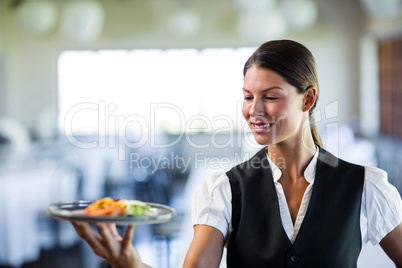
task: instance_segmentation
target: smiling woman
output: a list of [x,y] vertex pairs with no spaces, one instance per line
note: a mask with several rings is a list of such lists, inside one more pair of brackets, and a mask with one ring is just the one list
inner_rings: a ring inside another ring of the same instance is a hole
[[[309,122],[308,120],[303,121],[301,117],[303,113],[298,113],[298,107],[295,102],[301,103],[303,95],[297,93],[293,86],[289,85],[286,80],[275,72],[268,69],[253,66],[247,71],[245,80],[244,89],[243,115],[248,123],[250,128],[253,132],[255,138],[259,144],[273,144],[281,142],[281,140],[289,139],[289,136],[293,134],[302,133],[299,129],[308,126]],[[277,136],[283,133],[286,137]],[[297,136],[296,139],[298,140],[301,138]]]
[[[296,265],[303,268],[356,268],[362,245],[368,243],[379,244],[398,267],[402,267],[402,201],[397,189],[388,182],[386,172],[378,168],[350,163],[336,157],[323,148],[311,115],[317,101],[319,92],[315,61],[309,50],[301,44],[290,40],[277,40],[264,43],[251,56],[244,66],[243,115],[251,129],[256,141],[265,147],[248,160],[235,166],[226,172],[213,173],[200,183],[193,198],[192,217],[194,235],[182,267],[219,267],[225,246],[227,250],[227,267],[292,267]],[[90,225],[74,223],[77,232],[88,242],[92,249],[116,267],[149,267],[142,263],[137,251],[132,247],[133,226],[129,226],[124,237],[116,236],[115,225],[98,225],[100,235],[95,235]]]
[[[305,97],[307,101],[312,101],[311,107],[307,107],[309,112],[309,118],[308,122],[310,126],[314,141],[318,146],[323,147],[323,144],[314,120],[313,111],[317,104],[319,96],[319,86],[317,66],[314,58],[309,50],[299,44],[291,42],[284,43],[277,42],[273,42],[268,44],[271,48],[264,51],[264,44],[260,48],[263,53],[254,53],[245,64],[244,71],[244,75],[246,79],[248,69],[251,67],[257,68],[260,73],[262,83],[269,81],[267,78],[273,79],[275,84],[270,88],[275,89],[285,89],[277,86],[277,84],[285,84],[285,87],[292,86],[295,88],[297,93],[308,93]],[[267,98],[273,100],[278,99],[274,96]],[[253,81],[252,77],[246,81]],[[264,89],[265,93],[269,87]],[[287,90],[284,94],[290,93]],[[249,75],[255,73],[251,71]],[[278,116],[276,120],[281,120]]]

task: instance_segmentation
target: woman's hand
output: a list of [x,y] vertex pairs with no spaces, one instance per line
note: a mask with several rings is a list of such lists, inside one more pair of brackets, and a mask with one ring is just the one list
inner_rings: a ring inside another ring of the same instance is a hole
[[119,235],[115,224],[111,224],[101,223],[96,225],[100,234],[97,234],[87,222],[82,222],[76,221],[72,223],[77,232],[89,245],[96,254],[104,259],[116,268],[136,268],[149,267],[141,262],[140,256],[132,244],[132,240],[134,233],[135,225],[128,225],[124,238]]

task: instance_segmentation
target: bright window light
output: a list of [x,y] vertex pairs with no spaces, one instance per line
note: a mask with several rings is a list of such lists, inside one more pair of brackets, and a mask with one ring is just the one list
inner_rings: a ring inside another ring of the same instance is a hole
[[244,123],[241,117],[241,108],[243,77],[242,73],[244,64],[255,48],[209,48],[207,49],[166,49],[78,51],[66,51],[61,54],[58,61],[58,81],[59,129],[67,135],[89,135],[100,134],[117,135],[127,131],[142,132],[152,130],[171,133],[190,132],[212,132],[218,128],[237,129]]

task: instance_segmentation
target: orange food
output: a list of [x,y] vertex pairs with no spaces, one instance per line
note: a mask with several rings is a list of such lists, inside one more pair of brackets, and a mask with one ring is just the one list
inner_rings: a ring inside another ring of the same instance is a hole
[[104,197],[106,198],[99,199],[92,203],[84,210],[85,214],[92,216],[119,216],[125,213],[125,204],[123,200],[116,200],[109,197]]

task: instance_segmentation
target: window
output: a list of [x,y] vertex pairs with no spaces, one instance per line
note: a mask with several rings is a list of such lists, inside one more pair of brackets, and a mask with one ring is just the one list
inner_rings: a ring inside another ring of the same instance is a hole
[[192,49],[166,49],[78,51],[64,51],[58,59],[59,129],[67,135],[92,135],[96,134],[117,135],[127,131],[140,132],[152,129],[172,133],[199,131],[211,132],[218,128],[239,129],[243,123],[241,116],[241,106],[243,77],[242,73],[244,64],[255,48],[211,48],[202,50]]

